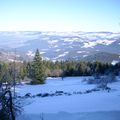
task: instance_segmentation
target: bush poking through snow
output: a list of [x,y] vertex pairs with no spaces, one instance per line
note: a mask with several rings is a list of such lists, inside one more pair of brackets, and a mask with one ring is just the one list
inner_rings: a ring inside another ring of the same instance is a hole
[[47,97],[51,94],[47,93],[44,93],[40,96],[43,97]]
[[96,80],[97,79],[91,78],[87,80],[87,84],[96,84]]
[[41,97],[42,95],[43,94],[39,93],[35,96]]
[[108,83],[116,82],[117,80],[116,81],[116,76],[112,73],[108,74],[110,75],[106,75],[92,78],[88,79],[87,82],[89,84],[97,84],[97,87],[102,89],[105,90],[109,90],[110,92],[110,88],[106,85],[108,85]]
[[25,97],[31,97],[32,96],[31,93],[27,93],[26,92]]
[[65,93],[62,91],[57,91],[54,93]]
[[58,91],[54,92],[56,93],[39,93],[35,95],[32,96],[31,93],[24,94],[26,95],[22,97],[22,96],[18,98],[27,98],[34,97],[32,98],[39,97],[43,97],[41,98],[45,97],[49,97],[62,96],[63,95],[68,96],[80,94],[88,94],[94,92],[100,91],[101,87],[103,90],[107,90],[108,92],[112,89],[108,87],[107,88],[105,84],[104,88],[102,83],[102,86],[98,85],[100,86],[97,86],[97,88],[85,90],[84,92],[79,91],[75,91],[71,93],[70,92]]

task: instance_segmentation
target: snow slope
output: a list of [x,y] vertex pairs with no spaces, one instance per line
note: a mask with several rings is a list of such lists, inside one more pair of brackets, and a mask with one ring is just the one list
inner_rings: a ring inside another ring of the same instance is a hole
[[[42,115],[45,120],[107,120],[105,119],[112,120],[120,120],[120,94],[119,89],[120,91],[120,81],[108,85],[113,89],[109,92],[105,91],[99,91],[86,94],[73,94],[70,96],[63,95],[61,96],[46,97],[42,98],[42,97],[29,98],[25,99],[25,102],[24,111],[22,115],[18,116],[17,120],[43,120],[41,119]],[[87,79],[89,78],[87,77],[72,77],[70,78],[64,78],[63,82],[61,78],[48,78],[45,85],[37,85],[33,86],[29,85],[18,86],[17,89],[17,93],[21,95],[22,96],[29,92],[33,95],[37,94],[38,93],[46,93],[44,92],[52,93],[56,91],[61,90],[65,92],[69,92],[71,93],[79,91],[85,92],[83,91],[89,90],[95,87],[95,85],[88,85],[82,82],[82,80]]]

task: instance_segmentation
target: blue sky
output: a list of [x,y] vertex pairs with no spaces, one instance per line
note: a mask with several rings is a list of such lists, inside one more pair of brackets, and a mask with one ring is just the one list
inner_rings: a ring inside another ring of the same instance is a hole
[[0,31],[14,31],[18,30],[23,31],[27,30],[30,31],[35,31],[33,30],[39,31],[43,30],[44,31],[107,31],[120,32],[120,0],[0,0]]

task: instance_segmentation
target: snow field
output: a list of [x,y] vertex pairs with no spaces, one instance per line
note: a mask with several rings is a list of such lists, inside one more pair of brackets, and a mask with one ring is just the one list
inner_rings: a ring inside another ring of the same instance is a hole
[[[19,120],[40,120],[41,118],[42,113],[45,120],[95,120],[107,120],[105,119],[112,120],[120,120],[120,113],[120,91],[120,81],[107,85],[113,89],[109,92],[105,91],[98,91],[86,94],[74,94],[70,96],[66,96],[64,95],[60,96],[46,97],[42,98],[42,97],[29,98],[25,99],[25,103],[27,103],[24,107],[24,112],[16,119]],[[95,88],[95,85],[89,85],[81,81],[85,80],[83,79],[87,79],[90,77],[71,77],[67,78],[62,79],[60,78],[48,78],[45,85],[28,85],[18,86],[17,89],[17,93],[22,96],[26,94],[26,93],[30,93],[33,95],[40,93],[51,93],[57,91],[72,92],[89,90]]]

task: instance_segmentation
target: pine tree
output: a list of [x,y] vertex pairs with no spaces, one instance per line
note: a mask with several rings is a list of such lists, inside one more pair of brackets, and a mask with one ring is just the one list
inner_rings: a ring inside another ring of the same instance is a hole
[[12,75],[11,77],[10,73],[8,69],[8,65],[4,63],[2,64],[0,64],[0,87],[1,87],[3,83],[7,83],[6,86],[7,89],[8,85],[10,85],[12,81]]
[[20,66],[18,75],[19,81],[20,83],[22,79],[23,81],[26,76],[27,76],[26,63],[25,61],[22,65],[23,66]]
[[35,55],[35,56],[32,63],[32,84],[43,84],[45,79],[45,75],[44,70],[43,62],[38,49],[37,48]]

